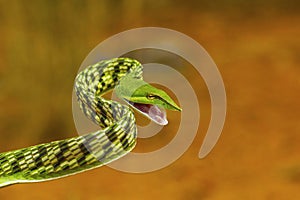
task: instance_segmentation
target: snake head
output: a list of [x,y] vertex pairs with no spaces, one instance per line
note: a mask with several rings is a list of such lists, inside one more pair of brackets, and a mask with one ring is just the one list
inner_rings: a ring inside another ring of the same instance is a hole
[[136,79],[129,76],[123,78],[115,89],[117,96],[122,99],[126,102],[133,108],[151,120],[160,125],[165,125],[168,123],[165,109],[176,111],[181,111],[181,109],[167,93],[160,89],[156,88],[151,85],[140,79]]

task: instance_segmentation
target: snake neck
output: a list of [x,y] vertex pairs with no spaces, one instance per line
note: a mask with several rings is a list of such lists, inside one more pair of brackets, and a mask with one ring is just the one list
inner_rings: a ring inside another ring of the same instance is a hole
[[78,102],[81,109],[85,115],[91,120],[98,125],[103,128],[110,126],[119,121],[124,114],[123,111],[129,108],[114,101],[108,100],[101,97],[104,93],[108,92],[117,86],[121,79],[125,76],[130,74],[132,76],[138,79],[142,79],[142,65],[137,61],[132,59],[126,58],[116,58],[111,60],[103,60],[96,64],[89,66],[78,74],[75,81],[75,90],[77,97]]

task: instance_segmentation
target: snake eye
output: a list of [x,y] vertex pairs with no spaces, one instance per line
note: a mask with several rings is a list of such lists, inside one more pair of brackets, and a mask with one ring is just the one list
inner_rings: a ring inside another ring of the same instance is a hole
[[152,94],[148,94],[147,97],[149,100],[152,100],[156,98],[156,96]]

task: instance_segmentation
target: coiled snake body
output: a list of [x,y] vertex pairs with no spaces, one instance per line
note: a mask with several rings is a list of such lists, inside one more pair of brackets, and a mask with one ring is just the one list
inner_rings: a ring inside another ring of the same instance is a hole
[[[121,157],[133,149],[136,143],[137,133],[133,112],[131,108],[137,110],[152,120],[159,124],[164,125],[167,123],[165,113],[162,108],[173,110],[181,110],[166,93],[153,87],[142,80],[142,66],[138,61],[128,58],[115,58],[110,60],[104,60],[88,67],[77,75],[75,82],[75,90],[78,100],[81,109],[86,116],[101,127],[103,128],[98,131],[84,135],[63,140],[33,146],[0,154],[0,187],[16,183],[45,181],[70,175],[90,169],[101,166]],[[101,95],[109,91],[115,87],[116,94],[131,106],[130,107],[116,102],[102,98]]]

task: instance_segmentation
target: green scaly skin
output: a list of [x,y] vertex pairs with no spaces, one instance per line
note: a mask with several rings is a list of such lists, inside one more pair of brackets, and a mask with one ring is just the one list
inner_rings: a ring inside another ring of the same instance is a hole
[[104,99],[100,96],[116,87],[116,92],[119,97],[137,103],[154,104],[167,109],[176,110],[181,110],[166,93],[153,87],[142,80],[142,66],[138,61],[128,58],[115,58],[110,60],[104,60],[88,67],[77,75],[75,82],[75,89],[80,107],[84,114],[95,123],[99,125],[103,129],[98,131],[84,135],[63,140],[47,143],[7,152],[0,154],[0,187],[17,183],[38,182],[64,177],[107,164],[125,155],[133,149],[136,143],[137,133],[133,111],[128,106],[120,104],[114,101]]

